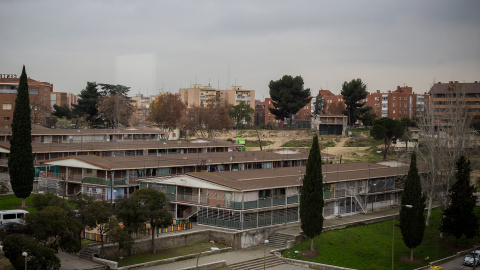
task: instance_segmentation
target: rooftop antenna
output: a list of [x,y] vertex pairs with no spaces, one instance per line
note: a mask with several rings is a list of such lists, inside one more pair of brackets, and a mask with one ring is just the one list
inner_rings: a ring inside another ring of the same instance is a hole
[[210,81],[210,77],[209,80],[209,86],[211,86]]
[[227,90],[229,85],[230,85],[230,70],[228,65],[227,64],[228,76],[227,86],[226,90]]

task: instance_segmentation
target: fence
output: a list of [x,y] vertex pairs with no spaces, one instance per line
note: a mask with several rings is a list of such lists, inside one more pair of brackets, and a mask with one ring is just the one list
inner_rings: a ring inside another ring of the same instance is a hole
[[[166,228],[156,228],[155,230],[155,234],[159,234],[169,232],[176,231],[180,231],[190,229],[192,228],[192,224],[190,221],[186,221],[174,220],[174,224]],[[101,241],[101,235],[97,233],[82,232],[81,237],[82,238],[88,240],[99,242]],[[146,236],[150,236],[152,231],[151,228],[147,228],[137,233],[133,233],[132,236],[134,239]],[[106,242],[110,242],[110,238],[109,240],[107,236],[104,236],[104,241]]]

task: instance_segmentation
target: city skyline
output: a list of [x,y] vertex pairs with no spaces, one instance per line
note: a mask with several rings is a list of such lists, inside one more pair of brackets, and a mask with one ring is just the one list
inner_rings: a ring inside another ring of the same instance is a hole
[[121,84],[131,87],[130,96],[140,93],[147,95],[158,94],[161,90],[175,93],[196,83],[226,89],[233,85],[240,85],[245,89],[256,91],[256,99],[268,98],[268,83],[286,74],[303,77],[306,88],[310,88],[314,95],[318,89],[327,89],[338,95],[343,82],[358,78],[367,84],[368,92],[394,90],[398,86],[410,85],[417,94],[429,91],[431,83],[454,81],[471,82],[480,80],[480,35],[478,31],[480,24],[480,3],[476,1],[404,1],[400,2],[346,1],[335,3],[324,1],[300,1],[281,3],[277,1],[205,2],[186,1],[162,3],[118,1],[113,6],[106,2],[20,1],[2,1],[0,20],[4,34],[4,42],[0,51],[0,74],[19,74],[24,64],[29,78],[54,83],[54,91],[79,94],[89,80],[99,83]]

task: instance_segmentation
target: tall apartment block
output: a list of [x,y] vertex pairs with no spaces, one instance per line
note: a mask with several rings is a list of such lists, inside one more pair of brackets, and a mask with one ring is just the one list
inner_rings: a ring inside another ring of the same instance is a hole
[[476,130],[480,130],[480,81],[475,81],[472,83],[460,83],[457,81],[451,81],[447,83],[443,83],[439,82],[433,85],[429,92],[430,93],[434,108],[434,112],[440,119],[451,102],[455,102],[456,96],[461,95],[459,96],[464,97],[469,115],[473,116],[473,121],[472,125]]
[[239,86],[232,86],[230,90],[217,90],[210,86],[204,86],[200,84],[193,84],[190,88],[182,89],[178,89],[181,96],[181,100],[186,104],[187,108],[191,108],[197,106],[205,107],[211,104],[214,104],[218,99],[225,100],[230,104],[233,105],[238,105],[242,101],[249,105],[252,109],[255,109],[255,90],[246,90]]
[[[31,115],[32,123],[46,126],[50,116],[51,110],[51,94],[53,91],[53,84],[46,82],[42,82],[28,78],[29,95],[31,107]],[[0,127],[8,127],[11,125],[13,118],[13,113],[15,106],[15,100],[17,96],[17,91],[19,83],[19,77],[15,74],[0,74],[0,101],[1,105],[0,110]]]

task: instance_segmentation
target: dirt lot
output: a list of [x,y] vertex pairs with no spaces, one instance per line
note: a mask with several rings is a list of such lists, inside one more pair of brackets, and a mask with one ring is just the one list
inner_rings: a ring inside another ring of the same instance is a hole
[[[288,141],[295,140],[311,139],[314,133],[309,130],[259,130],[258,135],[261,140],[272,141],[273,144],[266,146],[265,149],[274,149],[281,148],[281,145]],[[349,138],[345,138],[338,136],[325,136],[321,138],[325,138],[336,140],[336,145],[333,147],[327,147],[321,150],[322,152],[337,156],[341,155],[345,157],[351,156],[354,152],[357,155],[363,155],[364,150],[368,149],[370,147],[343,147],[345,143]],[[232,139],[238,136],[246,138],[248,140],[258,140],[256,130],[236,131],[235,130],[219,136],[219,139]],[[261,149],[258,147],[248,147],[246,151],[257,151]]]

